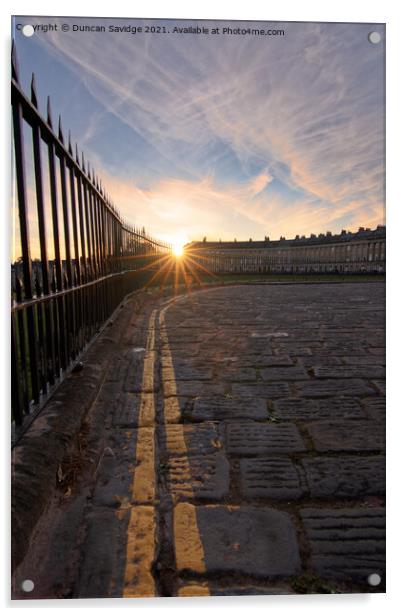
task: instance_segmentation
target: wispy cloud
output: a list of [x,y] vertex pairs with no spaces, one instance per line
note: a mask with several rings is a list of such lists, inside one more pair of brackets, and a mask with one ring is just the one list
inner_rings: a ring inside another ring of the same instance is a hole
[[[383,48],[367,42],[370,26],[363,24],[284,24],[286,37],[269,38],[175,35],[110,35],[67,33],[49,33],[41,38],[43,46],[79,78],[103,111],[89,117],[87,131],[82,135],[84,144],[97,159],[116,202],[129,218],[138,218],[156,232],[168,234],[168,227],[182,225],[191,239],[212,233],[216,236],[278,236],[340,229],[344,226],[373,225],[383,222],[384,186],[383,152],[384,122]],[[113,136],[113,122],[125,127],[127,143],[135,133],[142,141],[137,153],[141,160],[140,167],[135,161],[135,155],[118,158],[119,141]],[[98,136],[106,122],[110,125],[109,149],[113,148],[117,163],[110,164],[110,152],[99,147]]]

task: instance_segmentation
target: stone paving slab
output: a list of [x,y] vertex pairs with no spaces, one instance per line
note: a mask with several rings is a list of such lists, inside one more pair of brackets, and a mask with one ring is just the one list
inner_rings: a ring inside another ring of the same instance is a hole
[[302,452],[306,450],[303,440],[296,426],[285,424],[274,424],[254,422],[234,422],[227,424],[226,431],[226,450],[231,455],[253,455],[283,453]]
[[261,376],[264,381],[288,381],[303,380],[307,379],[309,375],[305,369],[301,367],[295,366],[281,368],[275,367],[266,368],[260,371]]
[[83,560],[80,566],[78,584],[75,594],[76,598],[96,598],[121,597],[123,589],[122,579],[124,575],[124,570],[126,550],[126,535],[129,518],[129,510],[125,510],[116,515],[116,511],[94,512],[88,516],[88,526],[82,552]]
[[238,357],[238,365],[242,367],[250,366],[255,367],[284,366],[289,366],[293,365],[293,361],[289,356],[283,355],[274,355],[272,351],[266,350],[262,352],[253,351],[255,352],[249,352],[242,354]]
[[[122,352],[121,356],[116,358],[114,363],[109,369],[106,376],[105,381],[108,383],[115,383],[124,382],[129,368],[132,355],[128,350],[123,354]],[[146,350],[141,347],[141,354]]]
[[363,379],[312,379],[309,381],[296,383],[295,388],[299,396],[314,397],[327,397],[341,394],[347,396],[358,396],[373,395],[376,393],[374,388],[369,386]]
[[364,399],[362,401],[363,408],[366,410],[370,418],[379,421],[385,426],[386,408],[386,401],[385,397],[381,396],[380,397],[376,397]]
[[380,346],[376,347],[371,347],[368,349],[368,353],[377,357],[381,358],[381,360],[384,360],[385,356],[385,346]]
[[177,380],[175,381],[169,380],[164,382],[164,396],[181,396],[194,397],[207,394],[225,394],[225,386],[223,382],[207,381],[181,381]]
[[282,500],[283,499],[290,500],[299,499],[304,493],[296,467],[286,456],[280,457],[268,457],[253,459],[244,459],[240,461],[240,477],[241,491],[245,498],[249,500],[253,498],[265,498]]
[[288,355],[274,355],[272,351],[265,350],[260,352],[256,351],[251,352],[248,348],[246,352],[239,354],[239,348],[234,348],[230,354],[230,349],[226,349],[226,352],[219,351],[214,354],[213,361],[219,367],[220,364],[227,365],[234,369],[235,368],[258,368],[269,367],[294,366],[294,362]]
[[294,590],[289,586],[282,584],[279,586],[234,586],[227,588],[220,588],[213,584],[210,587],[210,594],[213,596],[246,596],[269,595],[283,595],[294,594]]
[[132,479],[135,467],[135,459],[134,454],[131,458],[128,456],[117,458],[116,454],[110,448],[106,448],[97,470],[96,485],[93,494],[92,501],[97,506],[117,508],[124,499],[128,501],[131,495],[131,489]]
[[[151,386],[144,386],[143,379],[143,367],[144,357],[152,353],[151,351],[147,352],[140,350],[137,352],[133,352],[127,369],[123,384],[123,390],[127,392],[138,393],[142,392],[142,391],[151,393],[157,391],[159,386],[158,383],[157,375],[155,375],[153,385]],[[140,346],[138,349],[142,349]]]
[[381,366],[371,365],[360,365],[358,366],[352,365],[346,366],[317,366],[313,368],[314,376],[318,378],[360,378],[367,379],[380,378],[385,376],[385,368]]
[[298,357],[297,360],[299,363],[307,368],[311,368],[318,365],[324,365],[329,364],[333,366],[342,365],[342,357],[334,357],[333,355],[326,353],[317,353],[309,356]]
[[361,356],[343,357],[342,359],[343,363],[347,365],[364,366],[385,367],[385,352],[384,357],[380,358],[376,356],[372,356],[368,355]]
[[217,421],[242,419],[259,420],[267,419],[268,415],[267,407],[266,403],[263,399],[250,397],[214,396],[216,397],[200,397],[195,400],[193,409],[185,416],[189,419],[195,421],[203,421],[212,420]]
[[[268,354],[273,353],[274,346],[272,340],[264,338],[252,338],[247,341],[248,342],[242,341],[241,345],[243,346],[244,350],[248,349],[246,348],[252,349],[253,353]],[[245,333],[248,331],[245,329]],[[240,345],[240,351],[242,348]],[[286,351],[283,353],[286,354]]]
[[385,380],[372,380],[371,382],[379,393],[383,396],[385,396],[386,392],[386,385]]
[[169,490],[175,500],[196,499],[200,499],[214,501],[220,500],[226,496],[229,490],[229,463],[222,453],[217,454],[193,455],[188,459],[181,457],[170,457],[168,463],[166,471]]
[[234,383],[232,386],[232,392],[234,396],[257,397],[257,396],[262,398],[269,399],[288,397],[291,395],[289,384],[285,382],[279,382],[275,383],[259,383],[255,384],[247,383]]
[[[320,575],[329,578],[337,578],[359,582],[366,582],[369,575],[376,572],[383,577],[385,570],[385,510],[381,508],[333,509],[320,509],[306,508],[301,510],[301,515],[311,549],[313,569]],[[367,593],[371,589],[367,583]]]
[[[290,517],[287,513],[270,508],[209,506],[198,506],[196,510],[196,517],[203,546],[206,570],[210,573],[236,573],[254,576],[259,578],[285,576],[291,576],[297,574],[300,568],[300,560],[296,532]],[[182,515],[180,507],[189,506],[180,504],[175,507],[175,520],[176,546],[186,546],[188,528]],[[185,550],[180,549],[180,553],[176,553],[176,559],[180,570],[192,569],[192,563],[190,556],[187,558]]]
[[336,332],[334,333],[331,341],[325,344],[325,350],[334,356],[339,356],[352,355],[354,354],[362,356],[366,356],[369,350],[366,344],[361,343],[360,344],[358,340],[354,340],[354,335],[352,341],[348,342],[342,342],[337,340]]
[[336,397],[323,400],[322,399],[300,398],[288,398],[272,401],[273,416],[282,420],[295,420],[300,421],[317,420],[335,418],[363,418],[365,415],[357,399],[353,398],[337,398]]
[[294,342],[281,340],[281,344],[274,345],[276,350],[279,354],[286,354],[292,357],[301,357],[313,355],[315,353],[320,351],[322,347],[320,343],[315,344],[309,343],[306,344]]
[[385,491],[385,456],[347,456],[332,458],[319,456],[314,458],[305,458],[302,463],[310,493],[313,498],[357,498],[369,495],[382,495]]
[[[200,352],[199,345],[190,345],[182,348],[178,351],[176,351],[175,356],[176,352],[182,360],[187,359],[198,358]],[[162,360],[167,358],[171,358],[171,349],[163,346],[160,347],[159,355]]]
[[360,451],[383,450],[385,446],[385,433],[384,426],[376,422],[369,420],[348,420],[346,421],[334,420],[311,423],[306,426],[313,440],[314,446],[317,451]]
[[216,453],[223,447],[219,437],[216,424],[209,422],[202,423],[192,425],[170,424],[165,426],[164,442],[168,454],[175,457],[180,456],[206,455]]
[[[195,366],[194,364],[174,362],[173,368],[174,372],[174,378],[180,381],[208,381],[212,380],[213,372],[210,364],[200,365],[199,364]],[[170,373],[164,380],[171,380],[172,376]],[[162,373],[163,377],[165,377],[163,368]]]
[[255,382],[257,379],[257,372],[255,368],[248,367],[232,366],[234,367],[223,369],[221,368],[218,373],[219,378],[234,382],[248,382],[246,381]]
[[113,406],[113,411],[112,422],[113,426],[124,428],[134,428],[138,427],[138,420],[141,403],[141,396],[137,394],[123,392],[115,394]]

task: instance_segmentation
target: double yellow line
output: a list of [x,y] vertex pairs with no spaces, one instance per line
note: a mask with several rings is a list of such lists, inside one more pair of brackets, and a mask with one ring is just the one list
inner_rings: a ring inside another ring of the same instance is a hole
[[[156,359],[155,338],[157,309],[150,315],[144,362],[136,445],[135,468],[132,486],[131,510],[127,533],[126,562],[123,597],[139,597],[156,596],[156,585],[151,569],[157,557],[157,508],[156,439],[154,372]],[[160,338],[163,346],[161,361],[164,397],[163,415],[166,435],[170,424],[175,424],[175,448],[169,452],[175,455],[179,451],[184,460],[183,480],[188,487],[187,493],[189,497],[193,496],[191,486],[191,471],[184,434],[184,426],[179,422],[181,413],[178,398],[173,362],[166,327],[165,314],[174,300],[170,300],[160,312],[159,317]],[[177,569],[190,569],[198,573],[205,573],[205,557],[196,517],[196,508],[188,503],[179,503],[174,506],[173,521],[174,545]],[[179,591],[179,596],[209,595],[208,585],[195,584],[182,587]],[[169,438],[166,444],[169,450]]]

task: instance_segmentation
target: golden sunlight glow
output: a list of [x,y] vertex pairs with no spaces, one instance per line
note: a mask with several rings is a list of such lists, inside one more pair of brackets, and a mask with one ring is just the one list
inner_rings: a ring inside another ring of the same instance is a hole
[[172,249],[172,253],[176,258],[180,258],[183,257],[185,251],[184,247],[188,242],[189,241],[187,237],[183,234],[176,234],[171,240]]
[[183,244],[179,243],[175,243],[172,247],[172,252],[174,256],[178,257],[182,257],[184,253],[184,248]]

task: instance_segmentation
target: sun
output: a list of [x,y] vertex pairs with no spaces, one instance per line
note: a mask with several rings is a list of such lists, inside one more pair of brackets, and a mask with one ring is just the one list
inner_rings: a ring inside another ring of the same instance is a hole
[[175,257],[179,258],[183,256],[184,252],[184,245],[182,242],[176,241],[172,246],[172,252]]

